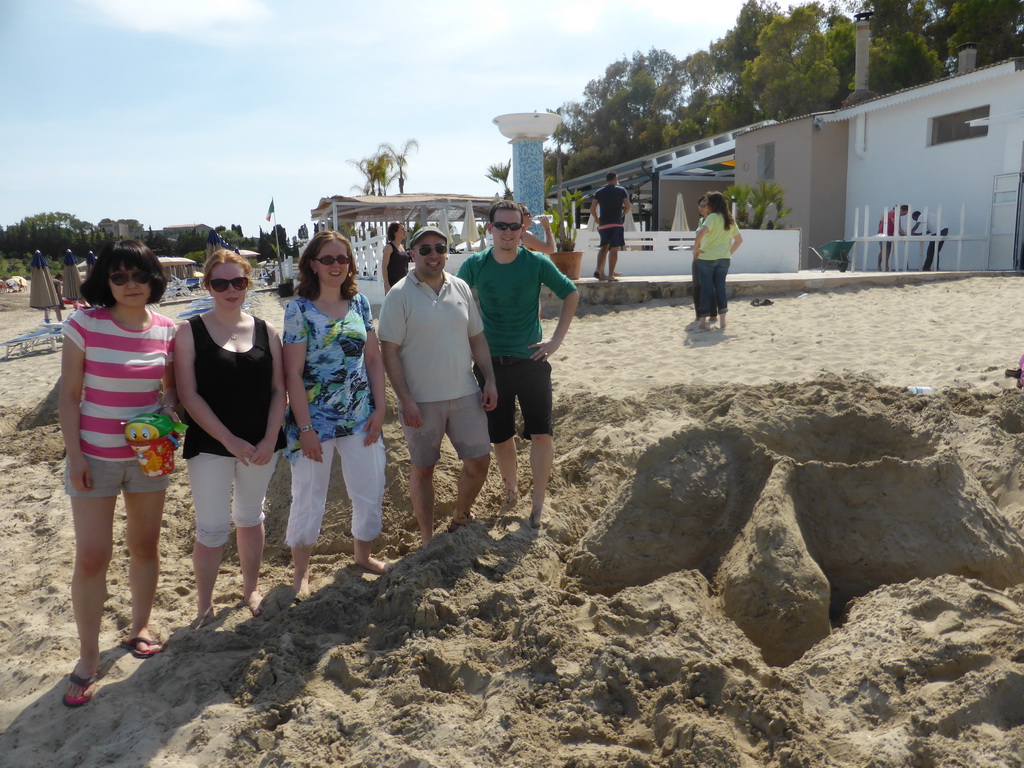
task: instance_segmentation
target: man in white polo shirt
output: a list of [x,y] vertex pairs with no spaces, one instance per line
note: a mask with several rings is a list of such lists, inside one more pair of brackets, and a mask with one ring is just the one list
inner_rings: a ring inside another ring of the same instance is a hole
[[[447,237],[436,227],[423,227],[411,236],[409,244],[415,268],[391,288],[384,300],[377,329],[387,373],[399,401],[399,416],[411,451],[410,498],[424,545],[433,535],[434,471],[443,438],[446,433],[463,464],[458,480],[456,506],[451,529],[476,522],[471,507],[484,483],[490,462],[490,442],[485,411],[494,409],[498,399],[491,359],[480,316],[470,288],[464,281],[444,271],[448,250]],[[484,384],[482,392],[472,371],[474,361],[483,373]]]

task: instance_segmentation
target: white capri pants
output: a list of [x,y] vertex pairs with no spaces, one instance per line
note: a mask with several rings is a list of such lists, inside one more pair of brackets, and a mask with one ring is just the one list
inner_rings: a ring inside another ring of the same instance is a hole
[[382,528],[382,505],[385,482],[386,455],[383,441],[379,439],[370,446],[364,446],[365,432],[322,441],[323,462],[316,462],[300,454],[292,464],[292,500],[286,535],[286,544],[290,547],[312,547],[318,538],[325,509],[332,461],[335,450],[340,457],[344,482],[352,504],[352,537],[361,541],[372,541],[380,535]]
[[[196,520],[196,538],[199,543],[214,548],[223,546],[228,540],[231,519],[239,527],[255,527],[264,521],[263,506],[268,486],[277,463],[280,452],[276,452],[266,465],[258,466],[251,463],[247,466],[233,456],[224,456],[202,453],[186,461]],[[232,500],[232,484],[235,492]]]

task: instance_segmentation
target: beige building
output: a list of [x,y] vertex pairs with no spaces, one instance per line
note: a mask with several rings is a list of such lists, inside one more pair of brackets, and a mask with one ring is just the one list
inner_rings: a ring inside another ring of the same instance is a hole
[[830,241],[844,239],[846,208],[848,122],[822,122],[818,113],[777,123],[756,126],[737,135],[735,150],[735,183],[755,187],[761,181],[778,183],[784,191],[785,206],[792,211],[783,222],[786,229],[795,228],[801,230],[801,268],[815,268],[821,263],[808,250]]

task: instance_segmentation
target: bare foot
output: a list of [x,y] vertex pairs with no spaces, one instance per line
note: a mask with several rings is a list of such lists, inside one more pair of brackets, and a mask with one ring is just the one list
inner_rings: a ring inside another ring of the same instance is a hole
[[259,617],[262,613],[262,605],[263,597],[257,588],[244,601],[251,613],[252,617]]
[[293,589],[296,593],[295,598],[295,602],[300,602],[310,596],[310,587],[308,573],[300,578],[296,578],[293,582]]
[[703,321],[699,323],[699,329],[705,331],[709,330],[709,326],[708,326],[707,322]]
[[513,488],[514,489],[506,489],[506,495],[500,509],[500,513],[507,513],[513,511],[518,504],[520,499],[518,490]]
[[194,630],[197,630],[211,623],[215,620],[215,612],[212,606],[205,611],[198,613],[196,619],[191,623],[190,628]]
[[540,507],[533,507],[529,520],[531,527],[535,529],[540,529],[543,524],[542,520],[546,507],[543,503]]
[[371,556],[366,561],[362,562],[357,561],[356,565],[371,573],[379,575],[384,575],[390,572],[393,568],[394,564],[389,562],[380,560]]

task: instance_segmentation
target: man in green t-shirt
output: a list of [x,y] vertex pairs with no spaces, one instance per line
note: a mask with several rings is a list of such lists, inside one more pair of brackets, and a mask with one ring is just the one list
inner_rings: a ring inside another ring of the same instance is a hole
[[[503,511],[511,510],[519,502],[515,443],[515,402],[518,398],[524,421],[524,438],[531,440],[530,460],[533,479],[531,525],[540,528],[547,485],[553,461],[551,367],[548,359],[561,346],[579,302],[576,286],[544,255],[520,246],[522,211],[516,202],[500,200],[490,208],[487,229],[493,236],[494,246],[467,258],[457,275],[477,291],[485,335],[490,348],[498,395],[497,407],[487,413],[489,433],[506,492]],[[552,338],[544,341],[537,309],[541,284],[545,285],[563,301],[560,316]]]

